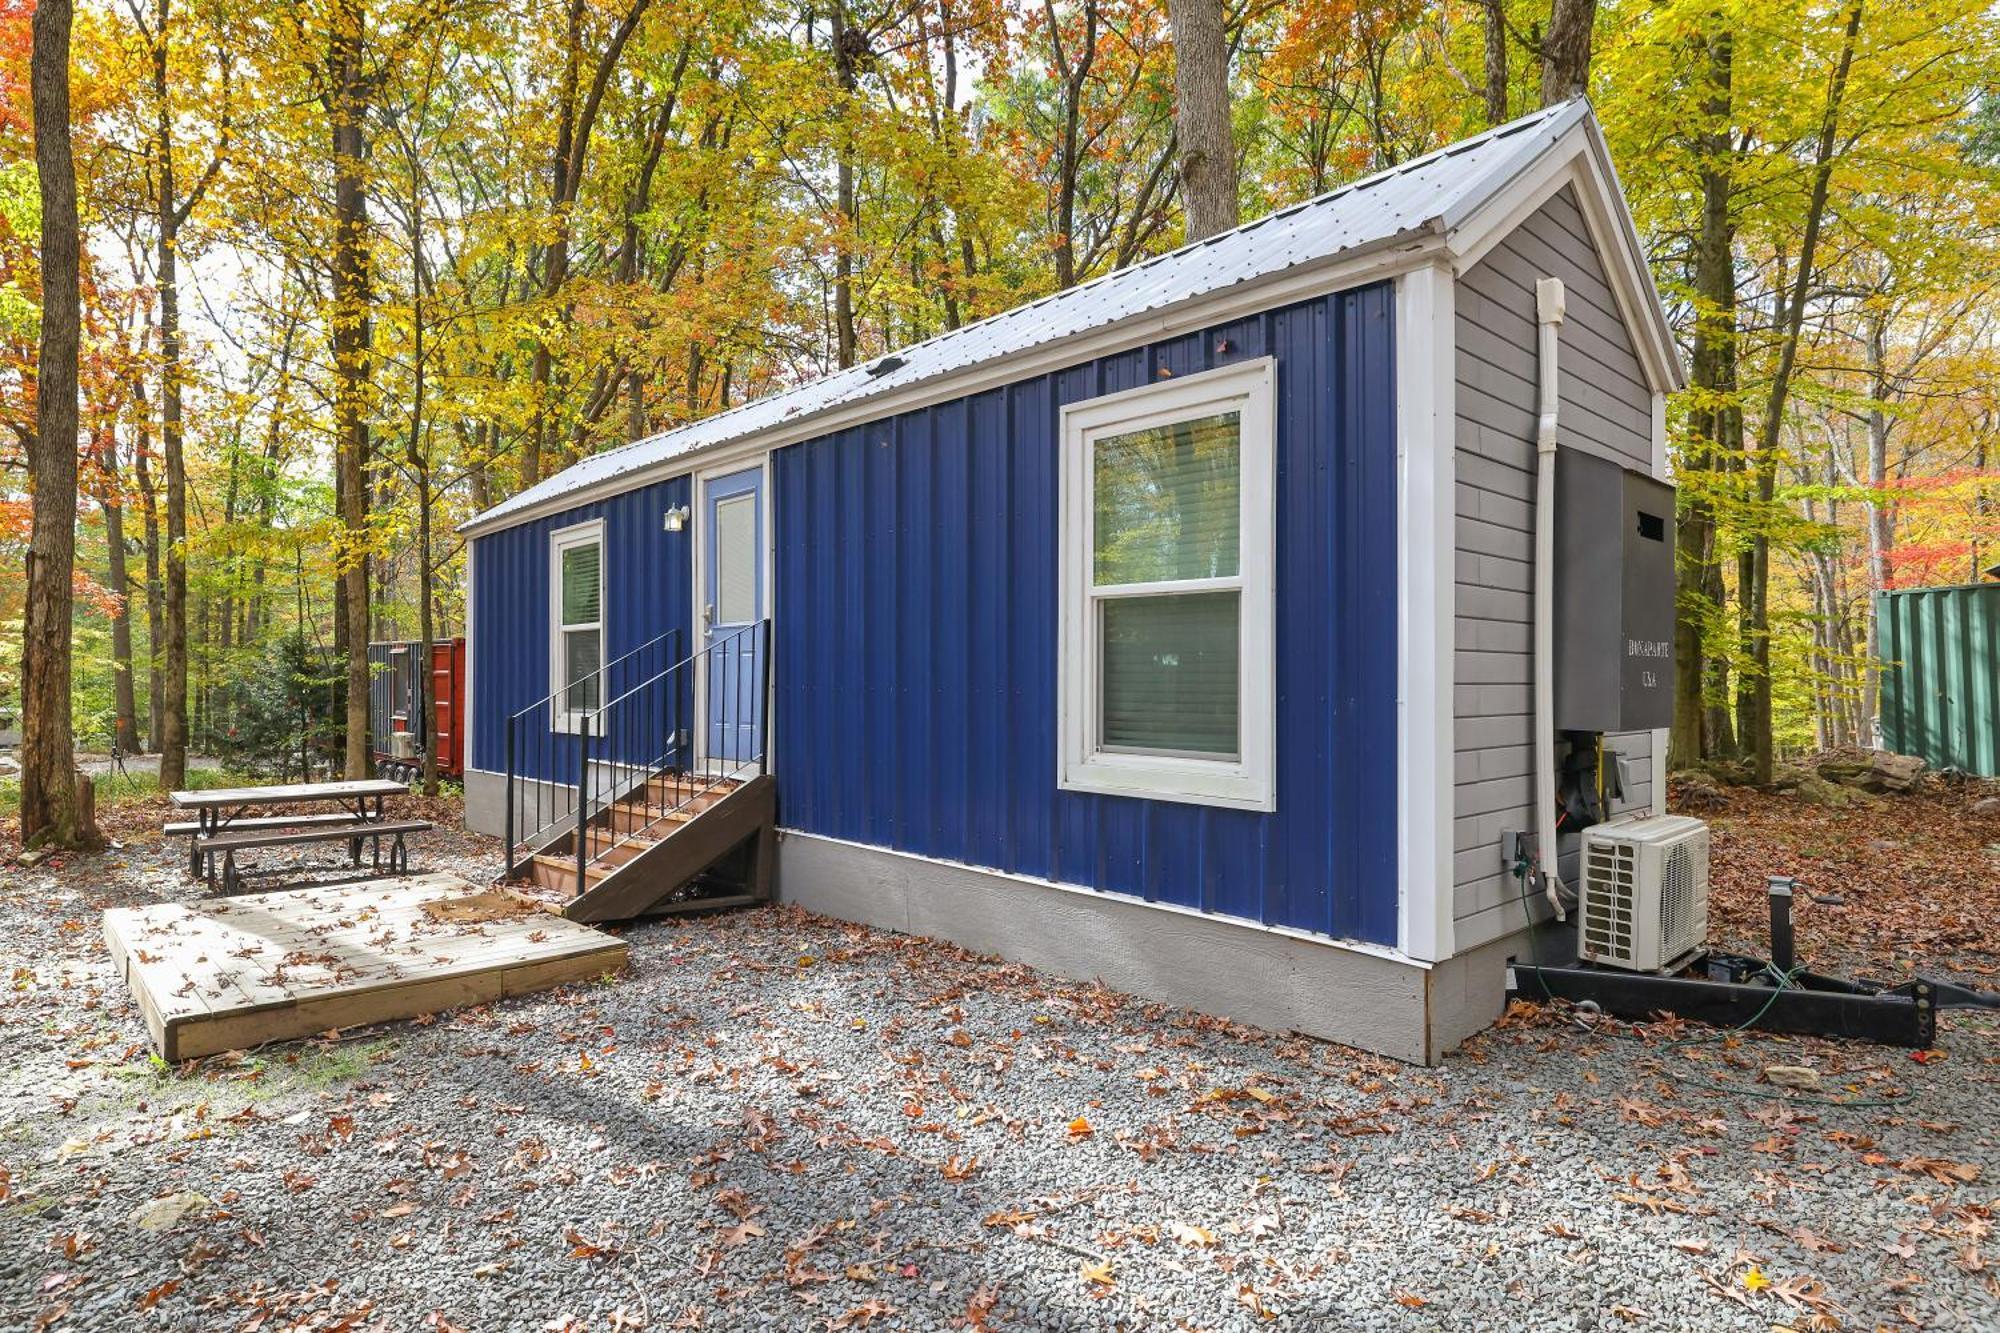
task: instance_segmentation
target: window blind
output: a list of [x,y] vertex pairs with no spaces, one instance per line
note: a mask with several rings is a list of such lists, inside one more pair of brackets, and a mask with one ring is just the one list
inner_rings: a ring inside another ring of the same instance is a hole
[[1094,582],[1099,587],[1148,582],[1230,577],[1239,574],[1241,471],[1239,413],[1233,411],[1097,439],[1093,453]]
[[1113,598],[1102,601],[1101,744],[1107,748],[1234,757],[1239,751],[1239,640],[1240,592],[1232,591]]
[[596,542],[569,547],[563,551],[561,566],[561,604],[562,618],[565,625],[594,624],[600,621],[600,576],[601,548]]

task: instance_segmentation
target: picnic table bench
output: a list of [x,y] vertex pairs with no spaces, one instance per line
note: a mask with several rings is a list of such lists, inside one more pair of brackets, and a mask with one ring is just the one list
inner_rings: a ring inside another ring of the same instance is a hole
[[[175,807],[195,813],[196,819],[168,824],[166,833],[190,835],[189,874],[203,877],[206,854],[204,844],[229,831],[255,829],[262,831],[290,827],[313,830],[340,827],[345,835],[355,836],[354,855],[358,864],[360,829],[384,820],[383,802],[387,796],[408,794],[407,784],[381,779],[368,779],[175,792],[169,796]],[[248,812],[274,805],[325,804],[340,806],[338,814],[248,817]]]
[[223,832],[196,842],[206,860],[206,877],[211,888],[215,887],[218,855],[222,862],[220,871],[223,893],[232,894],[239,890],[243,877],[235,857],[239,850],[348,840],[353,865],[360,865],[360,841],[369,840],[372,844],[373,868],[382,869],[382,843],[385,838],[394,839],[389,851],[390,874],[407,874],[409,867],[406,835],[429,831],[434,825],[425,820],[369,821],[349,821],[331,826]]

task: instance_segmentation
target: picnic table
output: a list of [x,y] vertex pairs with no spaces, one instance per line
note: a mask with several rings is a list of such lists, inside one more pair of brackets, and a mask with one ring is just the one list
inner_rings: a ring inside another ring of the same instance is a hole
[[[349,823],[357,825],[382,822],[385,797],[408,794],[408,784],[384,779],[369,779],[171,792],[171,804],[196,815],[190,838],[190,875],[202,874],[203,839],[212,839],[235,825],[252,811],[279,805],[322,804],[340,807],[337,814],[256,820],[263,828],[290,823]],[[169,826],[169,833],[182,831],[181,826]]]

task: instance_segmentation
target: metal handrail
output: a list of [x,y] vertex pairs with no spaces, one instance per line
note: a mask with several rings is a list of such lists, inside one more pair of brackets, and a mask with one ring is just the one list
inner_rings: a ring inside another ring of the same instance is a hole
[[[513,878],[518,865],[514,850],[521,842],[538,840],[567,819],[568,808],[557,809],[556,794],[550,790],[559,750],[572,736],[587,753],[586,736],[594,710],[562,710],[557,702],[565,693],[600,677],[600,690],[611,682],[611,674],[664,643],[667,647],[664,656],[673,661],[684,633],[678,626],[661,633],[507,716],[505,731],[506,771],[504,823],[507,846],[507,878]],[[533,820],[524,839],[516,839],[517,823],[525,813],[521,787],[525,769],[533,767]],[[577,725],[572,728],[523,731],[523,725],[545,710],[571,718]],[[551,809],[545,818],[544,797]],[[649,679],[659,679],[671,666]]]
[[[581,715],[576,731],[562,734],[577,744],[574,799],[550,820],[541,820],[541,791],[550,781],[545,772],[536,779],[536,826],[526,843],[566,826],[575,857],[575,893],[586,891],[588,867],[671,816],[734,780],[746,768],[767,763],[770,707],[771,621],[764,619],[721,635],[637,685]],[[704,752],[699,772],[675,764],[694,739],[681,728],[683,695],[692,696],[696,672],[705,670],[709,703],[705,723],[733,730],[748,725],[753,753],[733,758]],[[508,737],[507,877],[513,878],[518,868],[514,791],[518,768],[515,722],[539,704],[510,717]],[[591,854],[592,829],[598,817],[629,801],[634,790],[641,792],[635,827],[621,833],[613,820],[602,831],[601,846]],[[657,808],[653,800],[656,778],[674,776]],[[743,678],[746,645],[759,675],[754,681]],[[735,717],[747,700],[748,715]]]
[[581,677],[569,682],[540,699],[509,715],[509,721],[540,709],[582,684],[610,672],[648,649],[664,641],[679,638],[682,632],[679,628],[674,628],[654,637]]

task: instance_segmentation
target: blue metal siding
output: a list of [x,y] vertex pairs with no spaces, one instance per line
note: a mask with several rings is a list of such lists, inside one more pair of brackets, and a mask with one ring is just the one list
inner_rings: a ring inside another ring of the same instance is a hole
[[[693,524],[677,534],[663,531],[665,510],[690,502],[689,478],[679,477],[474,539],[475,606],[471,651],[474,671],[474,767],[494,772],[505,769],[506,720],[512,713],[546,697],[550,689],[549,538],[557,530],[597,518],[605,520],[605,660],[611,661],[669,630],[681,629],[680,657],[690,652]],[[529,775],[557,781],[574,782],[575,742],[567,740],[546,751],[557,771]]]
[[[1279,310],[785,448],[774,454],[776,526],[776,771],[786,827],[1339,936],[1393,943],[1396,931],[1396,506],[1392,289],[1380,285]],[[1062,404],[1268,353],[1278,358],[1277,811],[1267,814],[1057,790],[1058,407]]]

